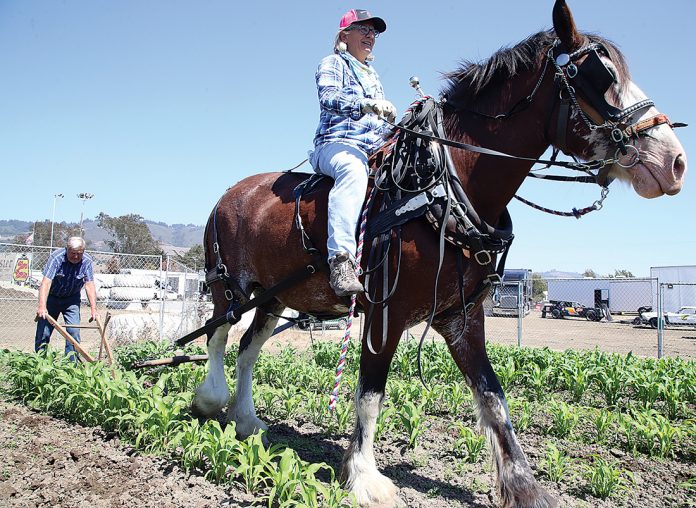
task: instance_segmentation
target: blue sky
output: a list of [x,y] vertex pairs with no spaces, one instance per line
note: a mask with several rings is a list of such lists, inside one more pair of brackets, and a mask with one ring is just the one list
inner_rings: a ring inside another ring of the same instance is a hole
[[[56,205],[56,221],[78,221],[84,204],[75,195],[84,191],[96,196],[85,204],[85,217],[137,213],[151,220],[202,225],[219,196],[229,186],[254,173],[287,169],[305,159],[319,116],[313,75],[318,61],[329,52],[340,16],[349,8],[367,8],[387,21],[389,29],[377,42],[375,64],[388,96],[401,112],[415,96],[407,80],[416,73],[427,93],[436,94],[441,87],[440,73],[454,69],[462,59],[479,60],[551,24],[552,0],[480,2],[430,1],[376,1],[354,4],[342,1],[267,2],[128,0],[0,0],[0,170],[7,184],[0,201],[0,219],[50,219],[56,192],[66,194]],[[507,266],[575,271],[591,268],[602,274],[625,268],[637,275],[647,275],[651,266],[696,264],[696,240],[693,223],[696,207],[696,177],[692,168],[683,191],[675,197],[646,200],[638,197],[631,188],[614,183],[603,210],[579,220],[548,216],[514,201],[510,206],[517,236]],[[634,80],[672,120],[693,124],[677,133],[688,154],[696,158],[693,37],[696,1],[677,0],[660,3],[644,0],[578,0],[571,3],[579,29],[598,32],[616,42],[627,57]],[[551,207],[566,209],[587,206],[600,196],[596,187],[530,181],[525,183],[518,194]]]

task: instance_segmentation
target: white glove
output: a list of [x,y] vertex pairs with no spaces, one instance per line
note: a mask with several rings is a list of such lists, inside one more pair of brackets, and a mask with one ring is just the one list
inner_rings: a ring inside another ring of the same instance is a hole
[[372,113],[393,123],[396,118],[397,112],[395,107],[390,101],[379,99],[364,99],[361,105],[361,110],[363,114]]

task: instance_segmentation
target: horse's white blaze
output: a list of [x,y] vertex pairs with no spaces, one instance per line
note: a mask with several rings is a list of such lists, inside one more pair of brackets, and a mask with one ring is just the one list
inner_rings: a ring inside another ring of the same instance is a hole
[[[636,193],[645,198],[652,198],[667,194],[671,195],[680,192],[687,167],[686,152],[669,125],[662,124],[648,130],[649,136],[643,136],[630,142],[639,152],[629,149],[627,155],[622,155],[611,140],[609,130],[600,128],[583,137],[592,148],[590,158],[595,160],[617,156],[620,164],[616,164],[611,168],[610,177],[631,183]],[[628,83],[614,85],[615,92],[620,95],[618,104],[614,105],[620,109],[624,109],[648,98],[644,92],[630,80]],[[657,108],[653,106],[639,111],[625,120],[625,123],[631,125],[659,114]],[[604,64],[613,69],[613,63],[605,57]],[[580,125],[576,124],[574,130],[576,135],[579,131]],[[577,110],[573,114],[574,120],[579,120]],[[637,156],[638,162],[634,164]]]
[[[236,366],[237,379],[235,399],[228,411],[228,420],[236,421],[236,431],[242,438],[253,434],[259,430],[267,430],[267,426],[256,416],[252,392],[252,378],[253,368],[258,358],[262,346],[271,335],[279,318],[268,316],[263,326],[252,335],[250,343],[247,348],[238,355]],[[256,326],[254,321],[252,327]]]
[[224,324],[216,329],[208,344],[208,373],[203,383],[196,391],[193,406],[200,412],[205,415],[210,416],[214,415],[220,410],[229,402],[230,394],[225,377],[224,370],[224,355],[228,332],[231,327],[231,324]]
[[361,433],[361,438],[352,444],[345,459],[343,472],[346,477],[346,488],[352,492],[360,506],[371,506],[392,501],[396,495],[396,488],[392,481],[379,472],[375,464],[373,446],[377,419],[380,410],[382,397],[378,394],[370,393],[362,396],[359,387],[356,393],[356,408],[357,418],[356,427]]

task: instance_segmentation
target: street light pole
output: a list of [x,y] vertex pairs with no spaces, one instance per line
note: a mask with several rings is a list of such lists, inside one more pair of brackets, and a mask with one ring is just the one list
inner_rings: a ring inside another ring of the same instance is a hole
[[89,193],[80,193],[76,196],[83,201],[83,205],[81,213],[80,222],[80,236],[84,238],[84,231],[82,227],[85,204],[86,201],[94,197],[94,195]]
[[50,244],[51,251],[53,245],[54,225],[55,214],[56,204],[57,198],[62,198],[65,196],[61,193],[54,194],[54,196],[53,209],[51,223]]

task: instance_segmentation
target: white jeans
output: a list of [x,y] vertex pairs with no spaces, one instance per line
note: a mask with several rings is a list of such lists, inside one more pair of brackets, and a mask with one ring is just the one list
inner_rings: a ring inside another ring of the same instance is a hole
[[332,258],[340,251],[346,252],[354,259],[356,252],[356,232],[367,188],[369,170],[367,162],[367,155],[361,150],[353,146],[341,143],[330,143],[320,147],[311,154],[310,161],[316,172],[329,176],[334,179],[334,184],[329,194],[328,209],[328,238],[327,242],[328,258]]

